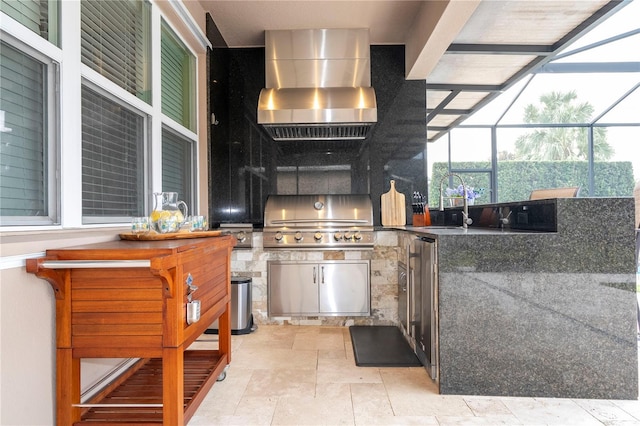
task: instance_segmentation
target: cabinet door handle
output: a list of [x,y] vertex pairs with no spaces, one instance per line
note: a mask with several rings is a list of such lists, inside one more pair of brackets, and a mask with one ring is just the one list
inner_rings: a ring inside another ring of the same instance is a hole
[[324,276],[324,266],[321,266],[321,283],[323,284],[325,283]]
[[316,267],[313,267],[313,282],[315,285],[316,281]]

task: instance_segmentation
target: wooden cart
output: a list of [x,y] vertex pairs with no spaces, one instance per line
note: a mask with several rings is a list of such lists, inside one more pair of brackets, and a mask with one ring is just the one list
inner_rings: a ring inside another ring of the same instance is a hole
[[[186,424],[217,379],[224,376],[231,359],[230,290],[230,255],[236,240],[229,236],[158,241],[116,241],[47,251],[45,257],[27,260],[27,271],[48,281],[53,287],[56,300],[56,373],[57,425],[128,425],[154,424],[175,425]],[[80,358],[140,358],[136,364],[89,401],[80,402]],[[219,322],[219,350],[185,350],[217,318]],[[201,301],[201,318],[189,325],[186,319],[189,275],[197,289],[191,296]]]

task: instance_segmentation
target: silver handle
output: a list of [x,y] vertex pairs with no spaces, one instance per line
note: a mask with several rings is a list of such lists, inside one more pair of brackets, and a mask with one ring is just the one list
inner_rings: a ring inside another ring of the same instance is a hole
[[307,223],[333,223],[331,222],[340,223],[345,223],[366,224],[370,222],[368,220],[360,219],[322,219],[301,219],[279,220],[272,220],[270,224],[282,224]]
[[316,267],[313,267],[313,283],[316,284]]
[[62,260],[49,260],[41,263],[41,267],[51,269],[64,269],[97,268],[149,268],[151,263],[150,260],[70,260],[66,261]]
[[324,278],[324,266],[322,266],[321,269],[321,283],[323,284],[325,283]]

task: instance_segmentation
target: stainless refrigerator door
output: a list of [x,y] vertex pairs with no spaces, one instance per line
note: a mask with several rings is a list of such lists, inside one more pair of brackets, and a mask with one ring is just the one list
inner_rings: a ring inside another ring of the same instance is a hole
[[422,298],[421,294],[422,290],[422,255],[423,243],[418,237],[411,242],[409,254],[409,285],[408,302],[409,306],[408,315],[408,334],[410,338],[410,344],[415,348],[418,342],[420,333],[422,329],[422,316],[423,312],[422,305]]
[[398,317],[401,327],[407,335],[409,334],[408,325],[408,279],[406,265],[405,263],[399,262],[398,265]]
[[438,380],[438,360],[437,285],[436,241],[432,239],[423,237],[416,237],[411,243],[409,258],[409,298],[410,338],[416,354],[433,380]]
[[421,296],[422,320],[420,326],[419,343],[419,347],[423,352],[425,356],[425,367],[433,380],[437,380],[438,368],[438,349],[437,316],[438,312],[437,307],[437,284],[436,245],[435,241],[423,240],[421,254],[421,282],[422,286]]

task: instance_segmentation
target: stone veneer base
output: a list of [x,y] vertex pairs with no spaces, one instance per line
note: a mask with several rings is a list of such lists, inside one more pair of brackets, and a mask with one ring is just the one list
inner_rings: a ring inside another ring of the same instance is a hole
[[[370,325],[390,325],[397,324],[397,287],[398,237],[395,231],[376,232],[376,244],[372,250],[333,250],[327,251],[305,250],[263,250],[262,232],[253,232],[253,250],[236,249],[232,252],[231,265],[232,275],[252,277],[252,308],[255,324],[268,324],[316,325],[331,326]],[[319,317],[269,317],[267,295],[267,262],[271,260],[286,261],[297,260],[301,261],[336,260],[370,260],[371,284],[371,315],[366,317],[323,316]]]

